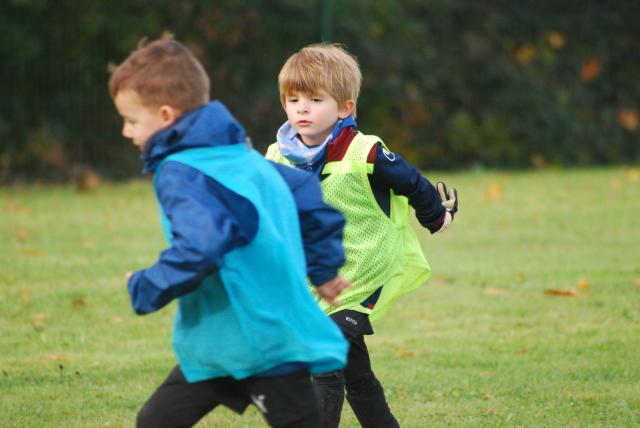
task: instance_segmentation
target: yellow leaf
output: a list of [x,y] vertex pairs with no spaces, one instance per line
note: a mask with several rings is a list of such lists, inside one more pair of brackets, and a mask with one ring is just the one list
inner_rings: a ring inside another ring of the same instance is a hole
[[490,184],[488,188],[484,193],[481,198],[485,201],[497,201],[501,199],[502,195],[502,190],[501,186],[497,183],[494,183],[496,182]]
[[629,131],[632,132],[638,128],[639,122],[638,112],[634,109],[625,108],[618,111],[617,118],[618,123],[624,128]]
[[640,174],[638,170],[633,168],[626,171],[626,173],[627,179],[631,182],[638,182],[638,181],[640,178]]
[[579,289],[583,291],[587,291],[590,289],[590,285],[589,282],[585,279],[580,279],[577,286],[578,288]]
[[21,289],[21,299],[22,303],[26,304],[29,303],[30,299],[30,288],[26,287],[25,287]]
[[634,285],[638,287],[640,287],[640,278],[636,278],[635,280],[634,278]]
[[554,49],[559,49],[563,47],[565,43],[565,38],[563,34],[556,31],[552,31],[548,33],[547,38],[549,45]]
[[578,292],[576,290],[572,289],[544,289],[544,294],[555,296],[564,297],[574,297],[578,296]]
[[26,249],[21,251],[21,254],[25,256],[32,257],[39,257],[43,255],[43,252],[39,250],[34,250]]
[[396,356],[403,357],[412,356],[415,354],[411,351],[405,350],[397,350],[395,353]]
[[522,283],[523,283],[526,281],[526,277],[524,273],[522,272],[518,272],[516,275],[516,281],[521,284]]
[[50,361],[59,362],[63,362],[67,360],[66,358],[56,353],[53,353],[47,356]]
[[520,46],[516,52],[516,58],[517,62],[521,65],[527,65],[531,61],[537,56],[537,48],[530,43],[525,43],[521,46]]

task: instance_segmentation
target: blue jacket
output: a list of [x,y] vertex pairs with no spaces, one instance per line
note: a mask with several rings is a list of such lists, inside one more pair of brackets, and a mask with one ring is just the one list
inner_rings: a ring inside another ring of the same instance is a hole
[[345,364],[347,345],[338,329],[321,311],[304,283],[307,273],[314,284],[319,285],[334,277],[345,259],[341,243],[344,220],[341,214],[323,203],[317,179],[308,174],[278,166],[266,161],[245,143],[244,131],[221,103],[215,101],[182,117],[172,126],[153,135],[144,152],[145,171],[155,172],[154,185],[169,246],[154,265],[131,276],[128,286],[133,307],[139,315],[160,309],[174,298],[178,298],[173,344],[185,377],[191,382],[222,376],[231,376],[238,379],[265,373],[284,364],[305,364],[313,373],[334,370]]

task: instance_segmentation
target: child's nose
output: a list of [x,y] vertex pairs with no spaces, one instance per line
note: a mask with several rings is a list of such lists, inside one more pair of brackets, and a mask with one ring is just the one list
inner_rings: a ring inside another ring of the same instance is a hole
[[300,113],[309,111],[308,110],[308,103],[303,101],[299,103],[298,104],[298,112]]

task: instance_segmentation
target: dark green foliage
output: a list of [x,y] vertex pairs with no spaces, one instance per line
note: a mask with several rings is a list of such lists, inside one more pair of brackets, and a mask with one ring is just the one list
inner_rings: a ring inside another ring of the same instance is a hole
[[[224,101],[245,126],[260,150],[273,140],[275,132],[285,117],[278,100],[277,74],[286,57],[307,43],[320,41],[322,33],[329,34],[359,58],[365,76],[358,110],[361,129],[378,135],[419,166],[445,168],[476,166],[505,167],[600,164],[638,161],[640,157],[638,114],[640,107],[640,52],[636,47],[640,36],[640,3],[632,1],[590,2],[569,1],[389,0],[309,0],[183,1],[139,0],[128,2],[10,0],[0,3],[0,26],[4,35],[0,48],[0,78],[3,101],[0,111],[0,182],[24,176],[47,179],[70,179],[74,168],[92,168],[112,178],[134,175],[140,166],[134,149],[119,136],[120,123],[107,92],[107,64],[121,62],[143,37],[156,38],[168,29],[195,51],[212,77],[212,96]],[[331,26],[321,18],[331,12]]]

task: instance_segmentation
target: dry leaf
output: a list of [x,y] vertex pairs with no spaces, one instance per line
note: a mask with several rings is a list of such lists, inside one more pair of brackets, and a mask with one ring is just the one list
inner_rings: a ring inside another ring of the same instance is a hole
[[15,276],[13,275],[8,274],[0,276],[0,284],[12,282],[15,278]]
[[632,169],[634,168],[627,170],[626,173],[627,179],[631,182],[638,182],[638,181],[640,178],[640,172],[636,169]]
[[485,391],[483,395],[486,401],[487,400],[493,400],[495,397],[491,392],[487,391]]
[[21,299],[22,303],[26,304],[29,303],[30,299],[30,288],[26,287],[25,287],[21,289]]
[[79,298],[74,299],[73,304],[72,304],[74,308],[81,308],[86,306],[86,302],[85,301],[82,297],[77,297]]
[[637,110],[632,109],[622,109],[618,111],[617,118],[618,124],[630,132],[633,132],[637,130],[639,123],[639,119]]
[[56,353],[54,353],[47,356],[50,361],[59,362],[63,362],[67,360],[66,358]]
[[544,294],[555,296],[566,297],[574,297],[578,296],[578,292],[576,290],[572,289],[544,289]]
[[22,255],[30,257],[39,257],[43,256],[44,253],[42,251],[38,250],[25,249],[21,251],[21,253]]
[[490,184],[488,189],[483,193],[482,198],[483,201],[497,201],[501,199],[502,197],[502,190],[501,186],[497,183],[496,184],[495,182]]
[[601,70],[601,66],[599,60],[595,59],[589,59],[583,63],[581,68],[580,75],[581,80],[585,83],[589,83],[596,79],[599,75]]
[[634,285],[638,287],[640,287],[640,278],[636,278],[635,280],[634,278]]
[[44,320],[34,319],[33,319],[31,323],[33,328],[36,330],[42,330],[47,326]]
[[411,351],[405,350],[397,350],[395,353],[396,356],[403,357],[412,356],[415,354]]
[[526,281],[526,277],[524,273],[522,272],[518,272],[516,275],[516,279],[517,283],[523,283]]
[[554,49],[559,49],[563,47],[565,43],[565,38],[563,34],[556,31],[552,31],[548,33],[547,38],[549,45]]
[[536,47],[529,43],[524,43],[516,52],[516,59],[518,63],[522,65],[526,65],[532,60],[536,57],[537,53]]
[[526,354],[530,352],[530,349],[528,348],[523,348],[519,350],[518,349],[517,353],[522,355]]
[[587,291],[590,289],[590,285],[589,282],[585,279],[580,279],[577,286],[578,288],[579,289],[583,291]]

